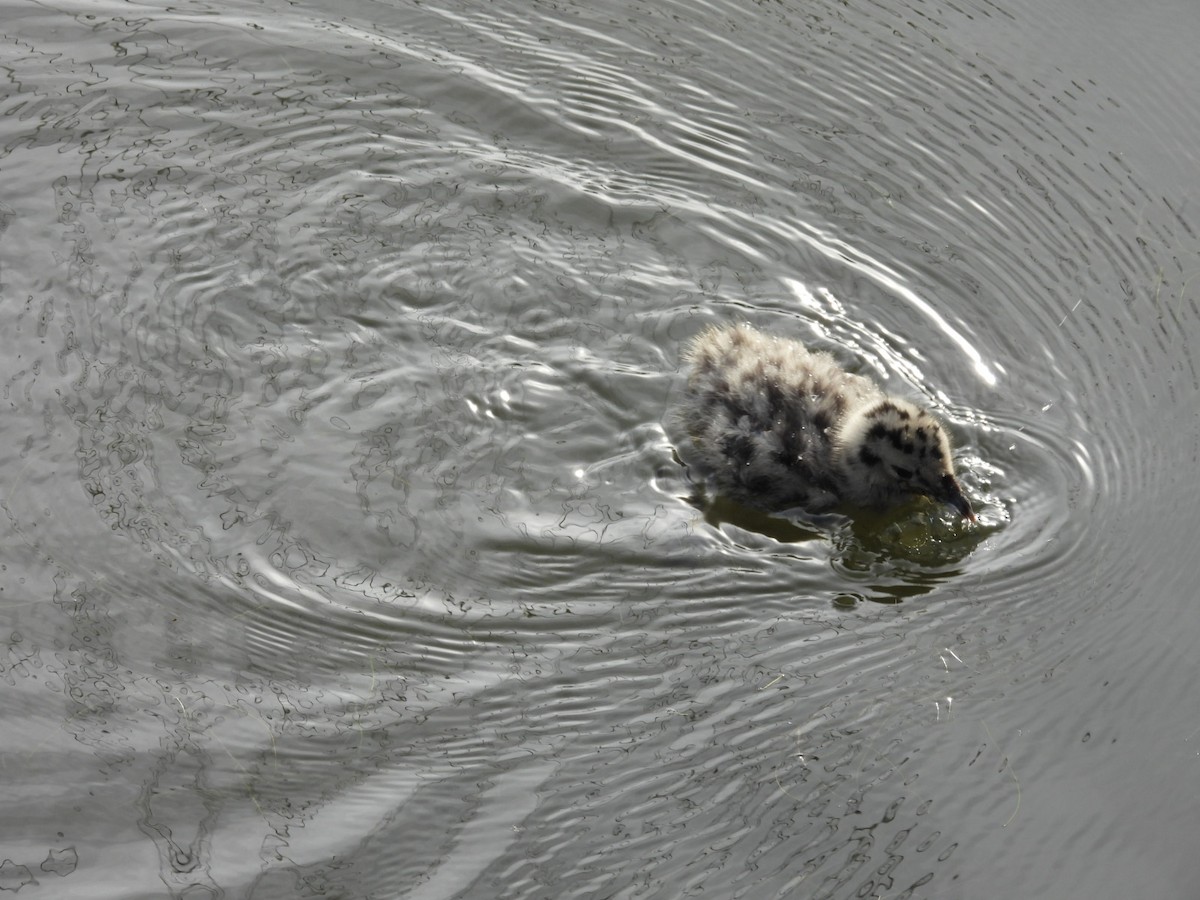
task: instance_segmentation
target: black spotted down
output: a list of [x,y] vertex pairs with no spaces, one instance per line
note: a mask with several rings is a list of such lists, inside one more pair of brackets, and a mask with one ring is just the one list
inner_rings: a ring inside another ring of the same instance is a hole
[[685,357],[690,366],[686,391],[678,409],[678,419],[691,439],[691,449],[680,448],[681,456],[717,491],[746,504],[773,511],[801,507],[816,512],[844,505],[885,507],[902,502],[917,493],[927,493],[970,516],[970,508],[955,480],[946,438],[939,422],[927,411],[899,397],[888,396],[870,380],[844,370],[829,354],[811,351],[796,341],[775,338],[744,325],[713,327],[691,342]]

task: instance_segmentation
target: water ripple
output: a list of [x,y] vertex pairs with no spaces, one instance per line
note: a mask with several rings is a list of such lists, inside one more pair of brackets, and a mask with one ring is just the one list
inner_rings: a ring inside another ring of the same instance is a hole
[[[996,828],[1019,819],[1021,781],[1070,768],[1053,717],[1112,729],[1153,683],[1176,705],[1188,702],[1136,599],[1185,595],[1195,447],[1197,243],[1186,196],[1114,143],[1112,121],[1131,105],[1146,134],[1169,107],[1115,96],[1090,63],[1028,73],[1010,51],[1039,30],[1026,16],[994,5],[661,3],[652,8],[452,2],[402,8],[355,2],[343,9],[114,9],[90,3],[26,12],[9,29],[0,150],[13,186],[37,186],[0,208],[10,305],[3,398],[11,406],[2,523],[25,559],[6,679],[44,678],[62,700],[69,740],[141,783],[136,839],[154,843],[168,886],[183,884],[171,862],[195,852],[215,893],[219,873],[210,833],[254,835],[267,862],[223,879],[283,896],[295,882],[335,895],[384,893],[399,882],[433,894],[535,896],[550,880],[589,893],[862,896],[939,890],[996,848]],[[981,526],[967,531],[925,508],[878,521],[782,521],[694,504],[669,411],[681,388],[678,350],[707,323],[738,318],[802,339],[946,416]],[[1073,821],[1057,845],[1103,858],[1123,834]],[[1097,645],[1138,676],[1088,694]],[[1155,159],[1186,159],[1186,147],[1162,144]],[[1125,62],[1148,78],[1152,59]]]

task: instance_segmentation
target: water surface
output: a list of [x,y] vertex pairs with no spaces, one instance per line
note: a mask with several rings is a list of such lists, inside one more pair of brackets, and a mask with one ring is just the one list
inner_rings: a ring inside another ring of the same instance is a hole
[[[1193,610],[1200,260],[1195,203],[1197,16],[1172,0],[1137,9],[1022,3],[347,3],[0,6],[0,139],[5,432],[2,455],[6,811],[0,823],[0,887],[60,897],[686,897],[1179,897],[1189,891],[1197,712],[1187,651],[1200,630]],[[725,507],[702,509],[673,445],[680,348],[706,325],[736,319],[807,341],[945,417],[981,526],[965,531],[931,508],[804,528]]]

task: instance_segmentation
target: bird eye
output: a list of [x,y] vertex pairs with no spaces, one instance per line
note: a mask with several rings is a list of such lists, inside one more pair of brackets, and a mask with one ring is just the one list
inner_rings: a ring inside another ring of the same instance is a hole
[[892,470],[897,477],[903,480],[910,480],[913,476],[912,470],[907,469],[896,466],[892,466]]

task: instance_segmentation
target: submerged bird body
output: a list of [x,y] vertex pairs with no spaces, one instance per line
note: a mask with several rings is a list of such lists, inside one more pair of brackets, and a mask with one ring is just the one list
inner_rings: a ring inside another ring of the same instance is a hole
[[764,335],[748,325],[713,327],[695,338],[685,356],[692,366],[680,416],[695,444],[695,462],[722,494],[745,504],[768,510],[803,509],[816,513],[839,505],[885,509],[921,494],[952,505],[965,517],[974,518],[954,474],[949,443],[942,424],[927,411],[903,399],[888,396],[869,379],[844,371],[828,353],[811,351],[798,342]]

